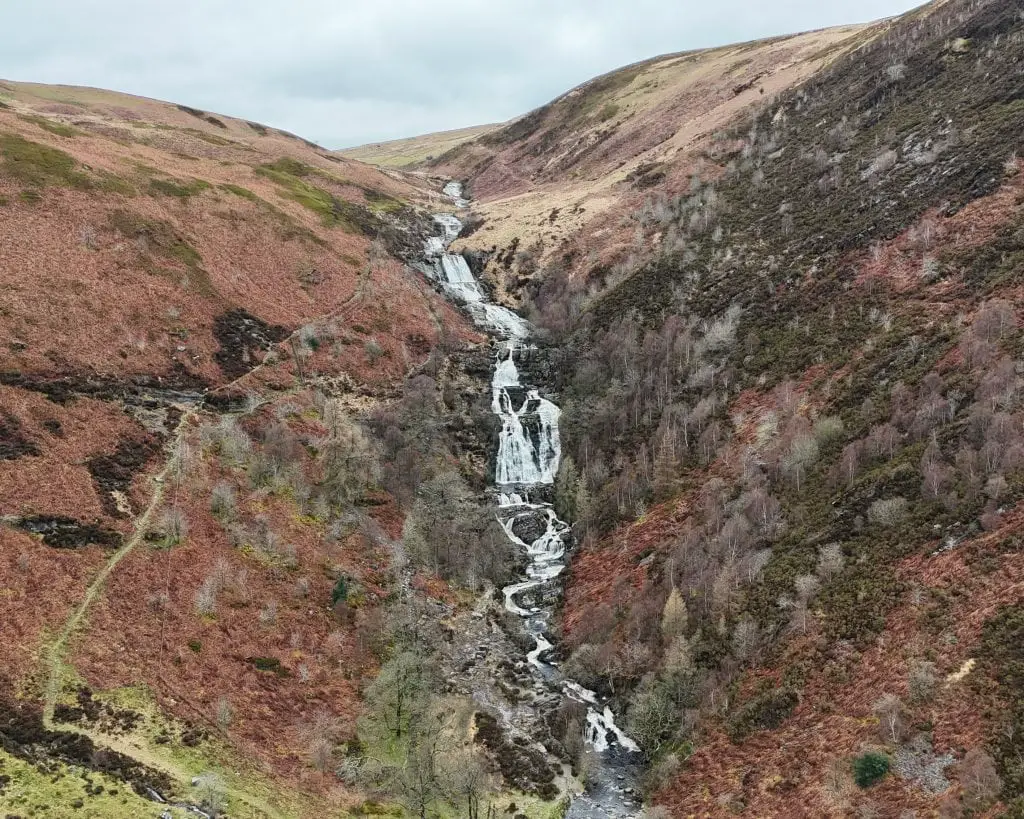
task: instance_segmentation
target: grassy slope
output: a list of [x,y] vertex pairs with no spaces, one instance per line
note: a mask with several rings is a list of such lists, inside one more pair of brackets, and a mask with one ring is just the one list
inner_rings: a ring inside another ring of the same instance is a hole
[[340,150],[336,152],[340,156],[374,165],[388,168],[413,169],[421,166],[455,148],[465,142],[479,138],[501,127],[496,124],[471,127],[364,145]]

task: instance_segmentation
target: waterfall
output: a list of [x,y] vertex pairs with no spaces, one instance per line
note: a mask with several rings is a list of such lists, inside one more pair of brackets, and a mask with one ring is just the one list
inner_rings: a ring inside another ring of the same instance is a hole
[[[438,214],[434,218],[442,233],[427,240],[425,247],[426,264],[420,267],[450,295],[462,304],[477,324],[498,337],[492,381],[492,410],[501,422],[495,476],[498,499],[497,519],[512,543],[521,548],[530,560],[523,579],[503,588],[505,609],[522,618],[536,645],[526,656],[529,663],[543,679],[560,687],[566,697],[587,706],[585,741],[611,765],[621,772],[613,776],[599,765],[591,774],[594,791],[574,799],[567,817],[615,816],[628,817],[639,815],[632,789],[622,784],[626,773],[634,774],[622,754],[631,759],[640,749],[616,724],[613,712],[595,693],[558,675],[557,668],[543,659],[554,646],[546,636],[553,608],[537,597],[567,568],[566,545],[571,539],[570,526],[558,518],[550,503],[530,502],[530,490],[550,486],[555,480],[561,456],[559,429],[561,409],[532,386],[523,386],[516,360],[517,352],[523,349],[530,334],[530,325],[513,311],[489,301],[462,254],[448,253],[448,247],[461,231],[462,222],[452,214]],[[543,526],[543,533],[528,543],[516,534],[516,527],[521,521]],[[449,182],[443,191],[460,209],[468,204],[458,183]]]

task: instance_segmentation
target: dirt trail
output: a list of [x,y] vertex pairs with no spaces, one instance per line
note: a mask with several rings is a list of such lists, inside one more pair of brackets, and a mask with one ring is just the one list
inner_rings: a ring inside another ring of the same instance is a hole
[[162,470],[150,479],[155,487],[148,506],[136,520],[132,535],[110,558],[89,585],[82,600],[65,623],[59,635],[48,651],[47,667],[48,671],[43,714],[44,726],[48,729],[54,729],[54,712],[65,674],[65,657],[72,636],[84,618],[89,607],[102,590],[106,580],[119,563],[128,555],[145,536],[153,515],[162,503],[166,488],[166,477],[174,466],[175,458],[192,419],[196,417],[198,411],[195,407],[184,410],[175,431],[170,454]]

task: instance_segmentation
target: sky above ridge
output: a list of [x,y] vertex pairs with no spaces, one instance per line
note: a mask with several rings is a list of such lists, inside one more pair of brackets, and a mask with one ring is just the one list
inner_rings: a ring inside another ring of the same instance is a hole
[[913,0],[716,0],[433,0],[291,0],[177,0],[173,3],[153,4],[116,0],[8,0],[3,4],[4,44],[0,52],[0,79],[93,86],[157,98],[266,123],[334,148],[506,120],[538,106],[587,79],[626,64],[660,54],[885,17],[919,5]]

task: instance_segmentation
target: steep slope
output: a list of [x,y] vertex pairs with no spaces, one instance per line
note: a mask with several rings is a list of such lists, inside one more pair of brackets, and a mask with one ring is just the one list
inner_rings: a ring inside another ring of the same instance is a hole
[[[3,684],[0,689],[5,754],[98,770],[96,759],[134,759],[153,774],[133,774],[135,763],[111,766],[144,793],[144,784],[181,795],[203,770],[216,771],[236,815],[310,815],[352,795],[310,762],[311,754],[353,735],[361,673],[378,662],[355,631],[393,591],[392,540],[402,530],[399,503],[382,481],[378,440],[365,427],[371,414],[401,398],[407,377],[437,372],[449,353],[481,338],[455,309],[403,263],[430,230],[428,191],[270,128],[193,109],[99,90],[0,82],[0,259],[4,296],[0,314],[0,554]],[[39,815],[53,794],[9,784],[0,801],[13,812]]]
[[428,164],[432,169],[470,182],[475,208],[485,224],[472,239],[473,246],[491,251],[488,272],[500,286],[521,287],[537,267],[558,260],[578,273],[609,268],[618,263],[630,264],[635,236],[624,215],[635,210],[655,191],[671,196],[688,192],[692,177],[706,172],[726,147],[719,140],[723,128],[740,113],[805,80],[840,55],[884,33],[887,23],[870,26],[851,26],[656,58],[599,77],[496,131],[466,143]]
[[583,545],[574,560],[563,612],[567,671],[590,687],[617,697],[652,764],[649,788],[670,815],[898,815],[907,811],[1017,815],[1021,806],[1019,633],[1021,616],[1020,505],[1022,498],[1021,171],[1024,20],[1014,2],[940,2],[858,31],[835,32],[816,54],[799,36],[747,48],[781,80],[745,105],[716,109],[728,88],[723,77],[684,113],[665,115],[666,132],[681,143],[659,155],[639,137],[597,139],[604,104],[628,105],[614,78],[632,89],[656,62],[596,81],[491,135],[459,147],[438,165],[472,186],[483,223],[464,245],[492,255],[489,270],[552,336],[550,373],[559,375],[567,453],[555,490],[559,513],[572,518]]

